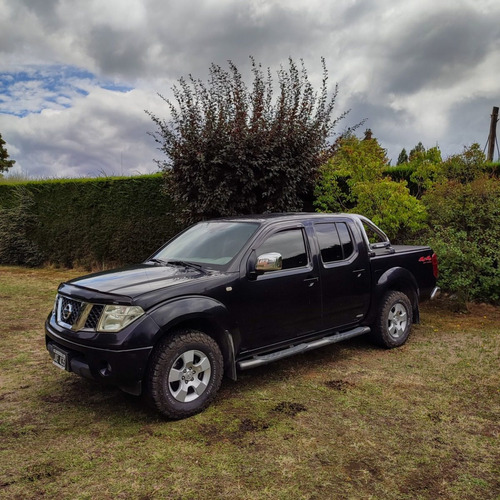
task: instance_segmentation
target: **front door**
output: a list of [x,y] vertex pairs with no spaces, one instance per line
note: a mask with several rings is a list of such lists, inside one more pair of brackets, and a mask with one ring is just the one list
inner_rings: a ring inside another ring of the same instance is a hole
[[293,341],[298,336],[319,330],[321,326],[321,295],[318,272],[312,264],[311,254],[304,227],[293,227],[274,231],[266,236],[255,248],[255,256],[273,252],[279,252],[283,258],[283,270],[269,272],[242,280],[243,291],[240,296],[244,298],[244,304],[239,305],[238,317],[242,341],[241,350],[250,350],[283,342],[289,340]]

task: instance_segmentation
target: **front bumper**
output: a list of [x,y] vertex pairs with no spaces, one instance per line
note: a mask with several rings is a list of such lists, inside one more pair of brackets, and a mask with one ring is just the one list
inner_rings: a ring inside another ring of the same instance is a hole
[[46,347],[53,360],[54,358],[54,349],[64,351],[67,355],[66,370],[77,374],[83,377],[118,386],[126,392],[137,395],[141,393],[141,383],[146,374],[147,366],[152,347],[145,347],[130,349],[115,349],[97,348],[71,341],[60,336],[51,326],[48,321],[45,326],[46,340]]

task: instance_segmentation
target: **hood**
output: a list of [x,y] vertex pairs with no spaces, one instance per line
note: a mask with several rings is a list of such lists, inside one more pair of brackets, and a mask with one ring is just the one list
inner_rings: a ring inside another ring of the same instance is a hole
[[132,298],[156,290],[175,285],[192,282],[201,278],[207,277],[207,273],[191,268],[185,268],[181,266],[144,264],[140,264],[134,266],[91,274],[71,280],[65,284],[103,293],[126,296]]

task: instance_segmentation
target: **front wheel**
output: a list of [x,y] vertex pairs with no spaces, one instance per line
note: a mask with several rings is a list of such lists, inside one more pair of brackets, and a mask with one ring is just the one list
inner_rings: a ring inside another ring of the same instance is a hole
[[172,419],[178,419],[191,416],[205,409],[214,399],[221,384],[223,372],[223,358],[218,345],[211,337],[199,331],[189,330],[175,335],[162,341],[154,351],[150,366],[148,384],[148,396],[159,411],[165,416]]
[[410,300],[404,293],[396,291],[391,291],[384,296],[381,302],[379,313],[372,332],[372,337],[375,342],[383,347],[390,348],[401,346],[406,342],[410,334],[412,322],[412,306]]

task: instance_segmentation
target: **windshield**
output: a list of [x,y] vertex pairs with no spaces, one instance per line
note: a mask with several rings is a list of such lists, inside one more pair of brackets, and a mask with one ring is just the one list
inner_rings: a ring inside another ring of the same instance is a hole
[[171,261],[183,261],[214,265],[225,265],[231,261],[254,233],[258,227],[258,223],[214,221],[210,222],[201,222],[189,228],[157,252],[152,258],[166,262]]

